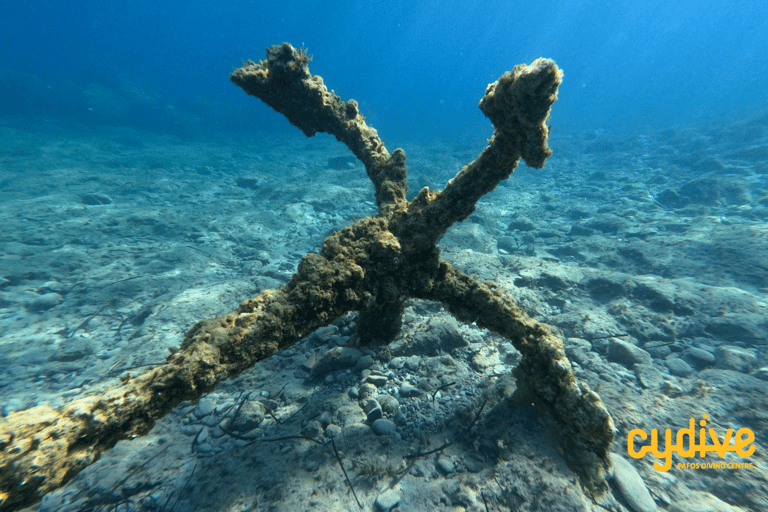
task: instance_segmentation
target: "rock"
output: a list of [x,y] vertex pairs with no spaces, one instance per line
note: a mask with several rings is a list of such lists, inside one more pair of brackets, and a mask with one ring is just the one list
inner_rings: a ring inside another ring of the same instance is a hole
[[311,420],[301,429],[302,436],[308,439],[315,439],[319,437],[323,434],[323,430],[322,426],[320,422],[316,420]]
[[636,376],[640,384],[647,389],[654,389],[659,387],[665,381],[662,374],[653,364],[636,364],[633,369]]
[[215,406],[215,402],[212,398],[208,397],[202,397],[199,401],[194,413],[197,418],[201,418],[209,415],[214,412]]
[[613,478],[624,499],[631,508],[636,512],[654,512],[658,510],[657,506],[644,483],[640,475],[634,467],[622,457],[612,452],[610,456],[613,466]]
[[671,348],[668,343],[659,341],[650,341],[644,344],[644,348],[653,358],[658,359],[664,359],[672,352]]
[[709,365],[715,363],[716,359],[714,354],[706,350],[699,348],[692,347],[687,349],[683,354],[695,362],[702,365]]
[[373,384],[367,383],[363,383],[358,390],[358,394],[359,400],[363,402],[369,398],[377,396],[377,388]]
[[362,356],[361,352],[357,349],[346,347],[334,347],[323,353],[316,361],[311,370],[311,377],[316,378],[336,370],[349,368],[354,366]]
[[385,385],[388,380],[386,376],[380,375],[376,375],[372,374],[365,378],[364,383],[369,383],[374,385],[379,388]]
[[51,293],[46,293],[35,298],[33,302],[30,305],[30,309],[33,311],[45,311],[54,307],[59,304],[63,301],[63,297],[59,293],[49,292]]
[[373,364],[375,360],[373,356],[369,355],[364,355],[359,359],[355,365],[355,371],[361,371],[370,368]]
[[384,413],[391,415],[395,414],[398,410],[400,404],[396,398],[390,395],[381,395],[377,398]]
[[230,430],[245,433],[258,427],[263,420],[266,414],[266,408],[262,403],[256,400],[250,400],[245,403],[242,406],[234,421],[229,423],[228,428]]
[[688,377],[694,372],[690,365],[681,359],[679,358],[671,358],[664,361],[671,374],[680,377]]
[[442,471],[445,474],[449,474],[453,473],[454,469],[455,469],[454,464],[449,458],[442,456],[438,458],[436,465],[438,469]]
[[325,430],[325,431],[324,435],[328,438],[332,438],[340,436],[342,432],[342,430],[340,426],[334,424],[330,424]]
[[333,422],[331,413],[328,411],[324,411],[317,419],[321,424],[325,429],[329,424]]
[[105,205],[112,204],[113,201],[107,196],[103,194],[87,194],[81,197],[81,202],[86,205]]
[[731,370],[746,373],[758,366],[758,362],[755,349],[748,349],[727,345],[723,345],[718,347],[716,358],[717,359],[716,368],[720,369]]
[[[366,418],[368,422],[374,422],[383,417],[383,412],[380,406],[377,403],[376,406],[371,408],[367,412],[367,416]],[[370,400],[374,402],[376,400]]]
[[394,340],[390,345],[391,354],[395,356],[437,356],[442,352],[450,352],[458,348],[465,347],[470,343],[462,335],[457,322],[452,316],[442,316],[433,319],[421,328],[416,336]]
[[395,423],[390,420],[381,418],[374,421],[371,427],[372,431],[378,436],[392,434],[396,432],[396,427]]
[[637,364],[652,364],[652,359],[649,353],[641,348],[625,341],[613,339],[608,346],[608,353],[609,359],[630,368]]
[[382,493],[377,497],[375,501],[375,505],[378,510],[384,511],[388,511],[399,505],[401,499],[400,494],[396,491],[392,489],[388,489]]
[[669,512],[742,512],[746,509],[739,507],[735,507],[730,505],[716,497],[708,493],[698,492],[693,491],[696,496],[674,504],[669,510]]
[[421,395],[421,391],[415,387],[407,383],[402,385],[399,389],[399,393],[401,397],[405,397],[408,398],[413,397],[417,397]]

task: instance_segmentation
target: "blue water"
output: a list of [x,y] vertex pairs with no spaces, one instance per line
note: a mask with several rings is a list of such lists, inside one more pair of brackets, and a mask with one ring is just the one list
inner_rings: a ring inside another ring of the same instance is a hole
[[233,131],[295,132],[284,120],[228,82],[228,73],[245,59],[262,60],[266,46],[284,41],[306,46],[315,59],[309,67],[344,99],[352,97],[360,102],[364,114],[387,140],[417,138],[489,137],[491,127],[476,107],[487,85],[512,66],[543,56],[555,59],[566,75],[551,121],[555,129],[632,129],[642,125],[665,126],[723,117],[749,116],[768,107],[768,10],[760,0],[648,1],[393,1],[271,2],[234,0],[225,2],[177,1],[0,1],[0,67],[0,117],[26,120],[30,114],[85,123],[134,124],[210,136]]

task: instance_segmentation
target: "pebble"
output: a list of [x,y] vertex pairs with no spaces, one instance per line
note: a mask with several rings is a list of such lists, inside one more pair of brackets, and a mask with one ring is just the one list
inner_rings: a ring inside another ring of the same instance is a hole
[[645,350],[630,343],[620,340],[611,340],[608,350],[609,359],[630,368],[637,364],[651,364],[652,360],[651,355]]
[[633,369],[636,376],[641,385],[645,388],[648,389],[658,388],[664,381],[662,373],[653,365],[647,364],[637,364]]
[[714,354],[706,350],[699,348],[692,347],[685,351],[685,354],[691,358],[703,364],[713,364],[716,360]]
[[33,301],[31,305],[31,309],[35,311],[44,311],[50,309],[59,304],[63,301],[63,297],[59,293],[50,292],[39,296]]
[[373,356],[369,355],[363,355],[357,362],[355,365],[355,371],[361,371],[369,368],[373,365],[375,361]]
[[354,367],[362,355],[360,351],[356,349],[347,347],[339,347],[337,346],[325,352],[320,356],[317,359],[311,370],[311,377],[316,378],[326,374],[332,371]]
[[681,377],[685,377],[689,376],[694,372],[690,365],[681,359],[677,358],[672,358],[665,361],[667,367],[672,375]]
[[613,465],[613,478],[621,493],[625,500],[635,512],[654,512],[658,510],[657,506],[644,483],[640,475],[634,467],[622,457],[613,453],[609,455]]
[[302,430],[302,436],[309,439],[314,439],[318,437],[323,434],[323,430],[322,426],[320,422],[316,420],[312,420],[307,423]]
[[200,399],[198,404],[194,412],[194,414],[197,418],[201,418],[210,415],[215,409],[215,402],[212,398],[208,397],[204,397]]
[[373,374],[366,377],[364,381],[365,383],[369,383],[374,385],[379,388],[383,386],[387,383],[388,379],[386,376],[380,375],[375,375]]
[[732,370],[746,373],[757,366],[756,350],[752,349],[747,349],[729,345],[723,345],[718,347],[717,356],[717,368],[721,369]]
[[378,510],[384,511],[388,511],[392,509],[397,506],[400,502],[401,498],[399,493],[392,489],[388,489],[376,497],[375,504]]
[[421,395],[421,391],[415,387],[407,383],[402,385],[399,389],[400,396],[405,397],[417,397]]
[[454,472],[455,467],[453,462],[447,457],[442,456],[437,459],[437,466],[442,472],[446,474],[450,474]]
[[333,424],[331,424],[326,428],[324,433],[327,438],[334,438],[340,436],[342,432],[342,430],[340,426]]
[[374,421],[371,427],[372,431],[378,436],[384,435],[388,435],[396,432],[396,427],[395,423],[388,419],[381,418]]

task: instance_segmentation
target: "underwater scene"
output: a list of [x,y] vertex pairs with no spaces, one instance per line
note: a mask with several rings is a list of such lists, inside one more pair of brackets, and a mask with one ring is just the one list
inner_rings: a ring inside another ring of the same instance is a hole
[[768,10],[757,0],[650,1],[318,1],[16,2],[0,2],[0,512],[501,511],[768,512],[768,49]]

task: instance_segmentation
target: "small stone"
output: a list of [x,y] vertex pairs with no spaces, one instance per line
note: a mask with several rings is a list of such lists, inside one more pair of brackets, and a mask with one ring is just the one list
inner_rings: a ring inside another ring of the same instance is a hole
[[716,367],[719,369],[733,370],[745,373],[758,366],[756,350],[727,345],[718,346],[717,357],[717,362]]
[[440,457],[437,461],[437,466],[443,473],[448,474],[452,474],[455,468],[454,464],[451,460],[446,457]]
[[45,311],[50,309],[61,303],[63,301],[63,297],[59,293],[49,292],[51,293],[46,293],[35,298],[30,307],[34,311]]
[[383,412],[381,408],[382,407],[376,407],[367,412],[367,421],[370,422],[374,422],[383,417]]
[[401,497],[398,492],[392,489],[389,489],[377,496],[375,501],[375,505],[378,510],[385,511],[389,511],[395,507],[399,505]]
[[372,384],[368,383],[363,383],[360,387],[358,391],[360,401],[364,401],[371,397],[376,396],[377,392],[377,388]]
[[647,389],[654,389],[659,387],[664,381],[662,373],[653,365],[649,364],[638,364],[634,366],[633,370],[640,384]]
[[383,411],[389,415],[395,414],[398,410],[399,404],[398,400],[394,397],[390,395],[380,395],[378,398],[379,403]]
[[330,412],[329,411],[325,411],[317,418],[321,425],[325,428],[332,423],[332,416]]
[[310,439],[315,439],[323,434],[323,430],[322,426],[318,420],[312,420],[307,423],[304,427],[301,432],[303,437]]
[[392,434],[396,432],[396,427],[395,423],[390,420],[381,418],[374,421],[371,427],[372,431],[378,436]]
[[635,512],[654,512],[658,510],[657,506],[650,494],[641,477],[633,465],[620,456],[613,453],[609,455],[613,465],[613,478],[626,502],[630,505]]
[[379,388],[383,386],[387,383],[388,379],[386,376],[378,375],[373,375],[373,374],[366,377],[364,382],[372,384]]
[[610,360],[618,363],[630,368],[637,364],[651,364],[652,360],[651,355],[645,350],[630,343],[620,340],[611,340],[608,350],[608,355]]
[[369,355],[364,355],[359,359],[355,365],[355,371],[361,371],[370,368],[374,364],[375,360],[373,356]]
[[316,378],[332,371],[354,367],[355,365],[362,356],[361,352],[356,349],[347,347],[339,347],[337,346],[323,353],[316,361],[311,370],[311,377]]
[[334,424],[331,424],[325,429],[325,433],[324,433],[327,438],[334,438],[340,436],[342,432],[342,430],[340,426]]
[[677,358],[673,358],[665,361],[666,365],[669,370],[671,374],[680,377],[685,377],[690,376],[694,371],[692,367],[687,363],[681,359]]
[[353,387],[351,387],[348,392],[348,395],[353,399],[358,399],[359,397],[359,393],[357,388]]
[[399,390],[400,396],[405,397],[417,397],[421,395],[421,391],[415,387],[411,385],[406,383],[401,386]]
[[212,398],[208,397],[202,397],[199,401],[194,413],[197,418],[201,418],[209,415],[214,412],[215,406],[215,402]]
[[105,195],[96,193],[98,194],[87,194],[81,197],[81,202],[86,205],[94,206],[101,205],[107,205],[112,204],[112,199]]
[[692,347],[685,351],[685,355],[702,364],[713,364],[716,360],[714,354],[706,350],[699,348]]

